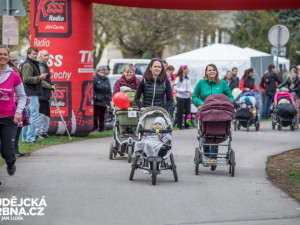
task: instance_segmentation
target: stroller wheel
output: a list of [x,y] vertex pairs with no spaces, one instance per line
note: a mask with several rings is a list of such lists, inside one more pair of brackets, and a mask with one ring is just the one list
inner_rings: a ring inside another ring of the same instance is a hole
[[293,131],[294,131],[294,125],[292,125],[294,124],[290,125],[290,130]]
[[279,129],[277,130],[282,131],[282,127],[279,123],[278,128]]
[[217,166],[215,165],[211,165],[211,171],[215,171]]
[[113,158],[113,149],[114,151],[113,141],[110,145],[109,152],[109,159],[112,160]]
[[236,165],[235,160],[235,153],[232,149],[230,153],[230,161],[229,172],[233,178],[235,171],[235,163]]
[[178,179],[176,167],[173,154],[171,152],[170,157],[171,164],[172,168],[171,166],[172,169],[175,181],[176,183],[178,180]]
[[234,131],[238,130],[237,129],[237,121],[235,121],[234,124]]
[[276,126],[274,120],[272,120],[272,128],[274,131]]
[[132,166],[130,175],[129,180],[133,180],[133,178],[135,171],[137,168],[137,162],[139,157],[140,156],[136,155],[133,162],[131,168]]
[[260,125],[258,121],[257,120],[255,127],[256,125],[255,129],[256,127],[256,131],[259,131],[259,127]]
[[195,164],[195,175],[198,175],[199,171],[200,156],[200,153],[198,148],[199,147],[195,148],[195,160],[194,158]]
[[157,173],[157,162],[154,161],[152,164],[153,164],[152,167],[152,185],[156,185]]
[[249,132],[249,127],[250,127],[249,123],[247,123],[247,132]]

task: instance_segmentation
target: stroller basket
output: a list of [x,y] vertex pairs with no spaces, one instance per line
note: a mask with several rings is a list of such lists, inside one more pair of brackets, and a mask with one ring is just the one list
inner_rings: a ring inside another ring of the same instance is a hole
[[208,122],[204,122],[201,126],[201,131],[202,131],[205,143],[210,144],[216,144],[224,142],[228,137],[230,133],[230,131],[231,121],[220,121],[222,122],[214,121],[206,121]]

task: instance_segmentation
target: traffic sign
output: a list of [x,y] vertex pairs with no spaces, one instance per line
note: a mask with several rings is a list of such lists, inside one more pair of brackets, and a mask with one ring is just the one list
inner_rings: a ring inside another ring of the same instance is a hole
[[2,44],[5,45],[18,45],[19,43],[19,17],[15,16],[3,16],[3,21],[2,40]]
[[278,50],[278,47],[271,47],[271,55],[276,56],[285,57],[286,55],[286,47],[280,47]]
[[[26,11],[21,1],[22,0],[0,0],[0,15],[20,16],[26,16]],[[9,6],[7,6],[7,1],[9,1]]]
[[268,38],[271,44],[276,47],[281,46],[283,46],[288,42],[289,38],[289,31],[285,26],[281,25],[275,25],[270,29],[268,34]]

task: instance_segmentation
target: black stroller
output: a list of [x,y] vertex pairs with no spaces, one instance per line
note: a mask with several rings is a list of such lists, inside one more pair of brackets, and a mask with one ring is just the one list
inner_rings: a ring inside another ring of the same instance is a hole
[[[172,153],[172,149],[171,140],[167,141],[160,149],[157,156],[148,156],[144,152],[135,150],[135,157],[132,166],[130,174],[129,180],[133,180],[133,177],[136,169],[146,169],[152,176],[152,184],[156,186],[157,175],[163,170],[169,170],[169,169],[173,171],[174,178],[177,183],[178,179],[174,157]],[[172,131],[172,124],[167,111],[160,107],[148,107],[143,112],[140,117],[138,125],[138,134],[140,141],[144,133],[167,133],[171,135]],[[166,124],[166,129],[162,130],[156,130],[152,129],[153,127],[153,123],[156,117],[164,117]]]

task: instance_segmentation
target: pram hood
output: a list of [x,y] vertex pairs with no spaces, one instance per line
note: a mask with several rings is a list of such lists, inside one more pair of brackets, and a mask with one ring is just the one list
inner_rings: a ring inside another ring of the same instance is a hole
[[259,96],[257,92],[251,91],[247,91],[249,92],[244,92],[240,94],[237,98],[237,104],[240,104],[241,97],[247,96],[251,96],[255,97],[256,100],[255,105],[257,107],[259,103]]
[[274,101],[275,107],[278,103],[278,100],[281,98],[286,98],[290,100],[291,100],[292,104],[295,105],[295,103],[292,95],[290,94],[292,93],[286,92],[277,92],[274,97]]
[[168,113],[164,108],[153,106],[155,107],[147,107],[142,113],[139,119],[138,126],[138,127],[141,125],[143,129],[152,129],[153,127],[153,123],[156,117],[162,117],[164,118],[166,122],[166,126],[170,125],[172,128],[172,123]]
[[231,121],[233,118],[235,113],[234,110],[234,106],[233,104],[227,96],[220,94],[209,95],[205,100],[204,103],[200,111],[200,122],[213,121]]

